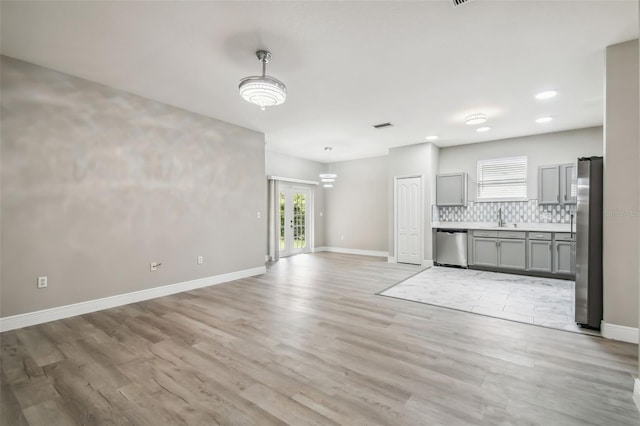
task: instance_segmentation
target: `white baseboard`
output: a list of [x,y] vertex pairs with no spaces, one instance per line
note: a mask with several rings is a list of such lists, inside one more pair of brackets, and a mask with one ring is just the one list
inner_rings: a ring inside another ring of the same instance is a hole
[[387,258],[388,263],[397,263],[397,258],[394,256],[388,256],[388,260]]
[[638,344],[640,339],[639,330],[638,328],[618,325],[609,323],[602,321],[601,324],[601,333],[603,337],[614,340],[622,341],[630,343]]
[[640,378],[636,378],[634,381],[634,384],[633,399],[639,411],[640,409]]
[[115,307],[200,288],[206,287],[226,282],[258,275],[266,273],[266,266],[202,278],[118,295],[37,311],[0,318],[0,332],[6,331],[89,313]]
[[422,266],[425,267],[433,267],[434,265],[434,261],[432,260],[423,260],[422,262]]
[[388,257],[388,252],[384,251],[377,251],[369,250],[355,249],[335,247],[329,247],[323,246],[325,247],[316,247],[313,252],[322,252],[320,251],[339,253],[346,254],[350,254],[370,256],[383,257]]

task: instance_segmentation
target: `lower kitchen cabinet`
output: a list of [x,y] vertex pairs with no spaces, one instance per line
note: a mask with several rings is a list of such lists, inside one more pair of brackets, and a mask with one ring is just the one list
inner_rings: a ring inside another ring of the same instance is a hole
[[508,239],[498,239],[498,267],[511,269],[526,270],[526,240]]
[[[471,265],[517,270],[526,270],[526,240],[523,238],[519,239],[521,233],[490,231],[473,231]],[[502,236],[508,238],[500,238]]]
[[497,238],[489,238],[473,237],[473,250],[472,263],[475,265],[497,267],[498,261]]
[[572,259],[573,242],[567,241],[554,241],[554,251],[555,251],[553,272],[560,274],[573,274]]
[[533,240],[529,240],[528,254],[529,260],[529,270],[543,272],[552,272],[552,241]]
[[530,271],[532,276],[557,276],[561,278],[570,278],[575,274],[573,265],[575,248],[572,233],[557,233],[546,231],[493,230],[470,230],[468,240],[468,252],[469,266],[492,270],[517,273]]

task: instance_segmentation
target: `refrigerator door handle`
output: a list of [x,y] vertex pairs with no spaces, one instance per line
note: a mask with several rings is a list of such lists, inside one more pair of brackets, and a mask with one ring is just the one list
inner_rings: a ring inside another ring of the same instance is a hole
[[574,213],[570,213],[570,223],[571,239],[573,242],[574,238],[574,223],[573,225],[574,219]]

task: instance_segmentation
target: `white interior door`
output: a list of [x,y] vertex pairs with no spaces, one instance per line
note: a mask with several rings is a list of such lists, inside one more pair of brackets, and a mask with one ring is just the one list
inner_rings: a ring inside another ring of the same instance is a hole
[[422,210],[421,206],[422,198],[422,179],[419,177],[412,177],[408,178],[400,178],[396,180],[396,204],[397,254],[397,261],[403,263],[418,264],[422,264]]
[[280,256],[283,257],[300,253],[308,252],[310,240],[308,231],[309,227],[310,195],[310,191],[304,188],[286,187],[280,188]]

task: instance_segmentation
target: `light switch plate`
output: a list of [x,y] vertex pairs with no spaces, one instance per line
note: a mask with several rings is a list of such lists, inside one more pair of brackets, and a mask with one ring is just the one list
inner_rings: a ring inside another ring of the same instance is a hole
[[37,287],[38,289],[47,288],[48,284],[48,280],[47,276],[39,276],[37,282]]

